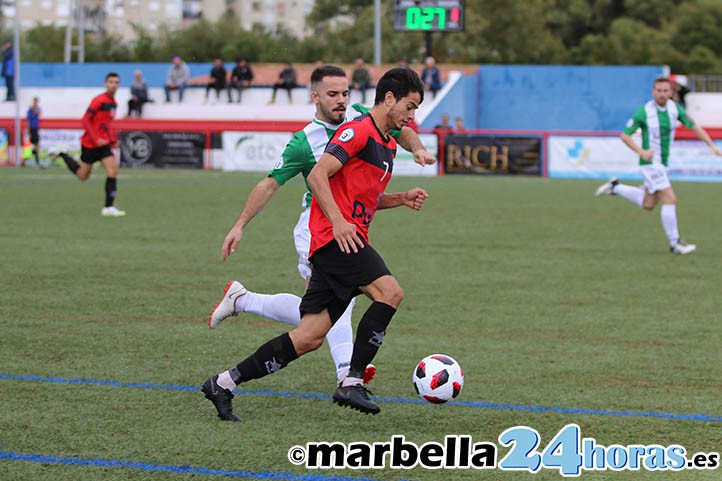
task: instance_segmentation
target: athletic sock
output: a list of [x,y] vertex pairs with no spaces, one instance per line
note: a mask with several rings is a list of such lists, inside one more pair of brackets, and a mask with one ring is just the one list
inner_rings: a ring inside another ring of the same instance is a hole
[[80,167],[79,163],[72,158],[72,157],[65,153],[60,153],[57,155],[62,158],[66,165],[69,170],[74,174],[78,171]]
[[669,246],[675,246],[679,240],[679,236],[676,212],[676,204],[663,204],[661,207],[661,217],[662,225],[671,245]]
[[32,152],[35,159],[36,164],[39,165],[40,165],[39,154],[37,149],[33,149]]
[[109,207],[113,205],[116,196],[117,186],[117,178],[108,177],[106,178],[105,189],[106,198],[105,199],[105,207]]
[[364,314],[357,328],[356,335],[349,373],[350,377],[362,378],[366,366],[371,363],[377,352],[383,342],[386,329],[396,311],[397,310],[387,304],[376,301],[371,304]]
[[296,326],[300,324],[300,311],[299,309],[301,298],[293,294],[283,293],[271,295],[249,292],[237,298],[235,308],[236,312],[244,312],[259,315],[271,320],[287,323]]
[[622,184],[618,184],[613,187],[613,194],[619,195],[640,207],[642,207],[642,203],[644,198],[644,190],[638,187],[634,187]]
[[233,391],[238,386],[233,381],[231,374],[229,370],[219,373],[216,383],[221,387],[230,391]]
[[230,370],[231,379],[236,385],[271,374],[283,368],[291,362],[299,357],[295,349],[288,333],[284,333],[259,347],[256,352],[239,363],[235,368]]
[[326,335],[331,355],[335,365],[337,374],[337,379],[340,381],[346,377],[350,367],[350,361],[353,350],[352,313],[355,303],[355,299],[352,299],[347,308]]

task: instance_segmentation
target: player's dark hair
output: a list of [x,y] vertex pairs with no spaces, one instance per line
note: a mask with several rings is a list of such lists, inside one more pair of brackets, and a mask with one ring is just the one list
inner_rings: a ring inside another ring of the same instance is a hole
[[120,78],[118,73],[114,72],[111,72],[107,74],[105,78],[105,80],[106,82],[109,78],[114,77],[119,79]]
[[654,85],[665,82],[671,84],[671,79],[665,76],[661,76],[657,78],[656,78],[654,82]]
[[415,71],[408,67],[404,66],[390,69],[379,80],[376,87],[375,106],[383,102],[387,92],[391,92],[397,101],[406,96],[411,92],[419,93],[421,97],[420,104],[424,100],[424,86],[419,76]]
[[312,88],[320,82],[326,77],[346,77],[346,73],[344,69],[334,65],[325,65],[315,68],[311,75],[311,80]]

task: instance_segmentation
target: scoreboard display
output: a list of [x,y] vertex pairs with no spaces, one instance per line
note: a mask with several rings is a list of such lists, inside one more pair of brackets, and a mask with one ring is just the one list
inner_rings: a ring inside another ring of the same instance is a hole
[[449,32],[464,31],[464,0],[395,0],[393,11],[393,30],[410,31],[444,31]]

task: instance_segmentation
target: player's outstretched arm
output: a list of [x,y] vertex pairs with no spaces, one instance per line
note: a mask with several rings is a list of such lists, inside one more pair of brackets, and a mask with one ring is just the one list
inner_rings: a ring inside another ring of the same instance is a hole
[[235,251],[242,238],[244,227],[259,213],[278,190],[280,186],[276,180],[272,177],[267,177],[258,182],[251,192],[237,220],[223,241],[221,257],[223,262]]
[[412,129],[408,127],[403,127],[397,143],[406,150],[412,153],[414,157],[414,161],[422,166],[427,165],[431,165],[436,162],[436,158],[426,150],[417,133]]
[[344,166],[337,158],[328,153],[324,153],[309,174],[307,180],[315,198],[328,220],[332,223],[334,236],[341,250],[345,253],[358,252],[358,248],[364,248],[363,240],[357,234],[355,225],[346,221],[334,199],[328,179]]
[[722,156],[722,150],[719,149],[712,140],[707,132],[703,128],[696,124],[692,129],[700,140],[706,143],[717,156]]
[[625,133],[621,133],[621,139],[624,144],[636,153],[646,161],[650,161],[653,157],[654,153],[652,150],[647,150],[643,149],[635,143],[631,136]]
[[428,193],[423,189],[419,187],[416,187],[405,192],[384,194],[379,201],[378,209],[387,209],[402,206],[406,206],[415,210],[420,210],[428,197]]

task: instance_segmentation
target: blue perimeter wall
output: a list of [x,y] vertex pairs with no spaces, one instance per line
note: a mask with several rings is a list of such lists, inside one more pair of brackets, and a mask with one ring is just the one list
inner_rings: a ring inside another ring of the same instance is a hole
[[513,130],[592,131],[621,131],[635,110],[651,98],[653,81],[664,73],[663,66],[529,66],[485,65],[480,67],[476,74],[465,76],[422,124],[421,128],[432,128],[439,123],[442,113],[449,113],[452,118],[462,115],[466,128]]
[[[442,113],[449,113],[452,118],[461,116],[467,129],[576,131],[620,131],[636,109],[651,98],[652,82],[665,71],[662,66],[481,65],[476,74],[464,76],[419,127],[430,129],[440,122]],[[123,87],[129,85],[135,70],[141,70],[150,87],[160,87],[164,85],[169,63],[96,63],[74,64],[52,63],[22,63],[21,82],[23,86],[38,87],[102,87],[106,73],[113,71],[120,75]],[[206,74],[210,65],[188,63],[192,76]]]

